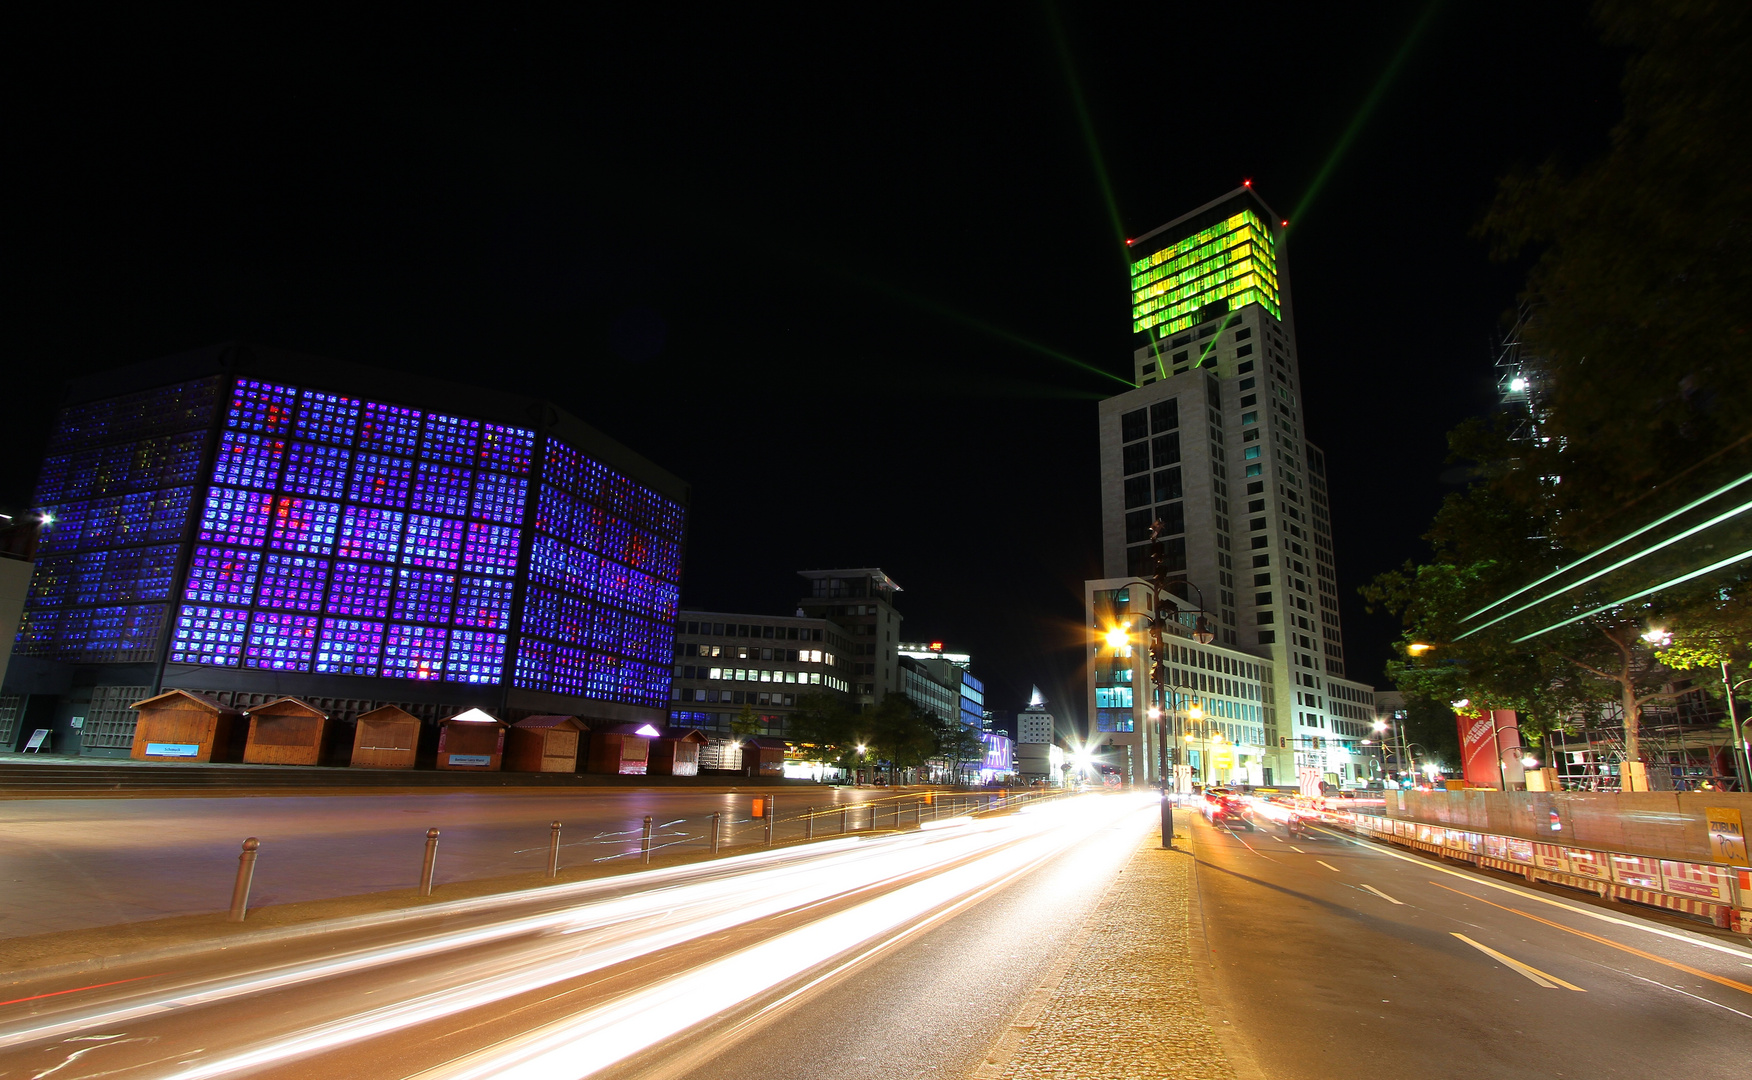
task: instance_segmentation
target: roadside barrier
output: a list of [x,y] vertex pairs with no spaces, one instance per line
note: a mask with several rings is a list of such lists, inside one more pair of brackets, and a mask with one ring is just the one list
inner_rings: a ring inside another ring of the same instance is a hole
[[1529,881],[1544,881],[1593,892],[1603,897],[1635,902],[1709,919],[1714,925],[1741,933],[1752,933],[1752,868],[1690,862],[1533,841],[1518,837],[1453,829],[1427,823],[1330,809],[1312,811],[1325,820],[1362,836],[1524,876]]

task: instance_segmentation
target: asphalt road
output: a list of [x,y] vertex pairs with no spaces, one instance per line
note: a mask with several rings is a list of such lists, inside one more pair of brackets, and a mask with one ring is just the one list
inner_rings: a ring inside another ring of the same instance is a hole
[[511,902],[462,901],[438,913],[389,917],[349,933],[103,972],[100,985],[17,987],[0,1007],[0,1075],[76,1080],[100,1077],[407,1077],[721,1077],[962,1077],[977,1062],[1121,868],[1152,818],[1127,797],[1065,800],[1019,815],[879,837],[836,840],[567,886],[566,894]]
[[[765,822],[750,817],[753,798],[777,799],[776,838],[801,837],[811,810],[854,806],[846,827],[867,829],[873,805],[879,825],[890,825],[897,807],[908,822],[917,814],[918,796],[878,788],[820,788],[765,790],[630,788],[180,798],[0,800],[0,938],[224,910],[229,900],[241,842],[251,835],[262,841],[251,899],[253,907],[413,887],[417,884],[428,827],[441,829],[436,881],[440,883],[539,871],[546,865],[551,820],[562,821],[562,863],[627,861],[638,853],[643,816],[652,815],[657,852],[704,849],[712,812],[720,813],[727,848],[763,845]],[[814,817],[815,836],[838,832],[841,817],[830,810]],[[939,796],[953,806],[984,795]]]
[[1277,825],[1233,833],[1198,820],[1193,827],[1208,965],[1203,997],[1241,1075],[1287,1080],[1408,1074],[1491,1077],[1747,1077],[1752,1063],[1752,941],[1685,930],[1625,910],[1528,889],[1424,857],[1323,831],[1311,839],[1290,839]]

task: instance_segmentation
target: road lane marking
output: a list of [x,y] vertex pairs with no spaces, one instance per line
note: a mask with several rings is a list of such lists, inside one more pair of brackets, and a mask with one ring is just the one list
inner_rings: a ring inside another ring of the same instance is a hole
[[101,988],[120,985],[141,980],[160,977],[159,975],[137,977],[64,990],[38,994],[7,1001],[0,1001],[0,1006],[4,1006]]
[[1433,882],[1428,883],[1432,885],[1476,901],[1511,912],[1544,924],[1676,969],[1752,995],[1752,986],[1687,965],[1543,918],[1524,911],[1503,905]]
[[1561,987],[1580,992],[1587,992],[1581,988],[1506,955],[1480,943],[1460,933],[1454,932],[1450,935],[1456,938],[1491,957],[1544,988],[1557,988]]
[[1361,884],[1362,888],[1388,901],[1393,904],[1403,906],[1403,902],[1396,899],[1376,888],[1367,884]]
[[1284,842],[1281,837],[1275,835],[1271,835],[1271,838],[1278,842]]
[[1752,1020],[1752,1014],[1745,1013],[1708,998],[1693,994],[1676,987],[1643,977],[1627,971],[1609,968],[1634,979],[1689,997],[1701,1002],[1712,1005]]
[[1307,853],[1295,845],[1290,845],[1295,852],[1302,853]]
[[1363,843],[1325,829],[1320,829],[1329,835],[1369,849],[1377,854],[1411,863],[1427,870],[1461,878],[1466,881],[1560,908],[1601,921],[1661,936],[1696,947],[1707,948],[1738,957],[1752,957],[1752,953],[1740,948],[1690,936],[1655,926],[1634,922],[1597,911],[1577,906],[1521,888],[1490,880],[1476,873],[1464,872],[1433,864],[1429,860],[1403,854],[1385,847]]
[[1315,860],[1321,865],[1335,872],[1340,872],[1338,868],[1322,860]]

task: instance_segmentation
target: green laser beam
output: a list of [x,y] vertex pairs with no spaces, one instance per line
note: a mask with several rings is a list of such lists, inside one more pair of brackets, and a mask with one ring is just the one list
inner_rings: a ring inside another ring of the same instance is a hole
[[1607,610],[1702,576],[1752,558],[1752,548],[1738,554],[1614,601],[1607,603],[1581,614],[1516,639],[1512,643],[1520,643]]
[[1437,10],[1442,4],[1442,0],[1432,0],[1413,27],[1405,40],[1358,110],[1315,176],[1308,189],[1290,216],[1290,221],[1299,222],[1303,214],[1316,197],[1372,114]]
[[1752,472],[1747,474],[1641,527],[1579,559],[1544,576],[1462,618],[1462,622],[1468,621],[1528,591],[1666,523],[1677,517],[1710,501],[1731,490],[1752,480]]
[[1741,514],[1752,508],[1752,502],[1747,502],[1671,537],[1558,589],[1490,621],[1458,635],[1454,640],[1460,640],[1555,597],[1564,592],[1578,587],[1662,549]]
[[1049,0],[1045,0],[1043,5],[1081,131],[1122,257],[1129,271],[1130,261],[1126,253],[1126,234],[1104,159],[1076,72],[1068,41],[1055,5]]

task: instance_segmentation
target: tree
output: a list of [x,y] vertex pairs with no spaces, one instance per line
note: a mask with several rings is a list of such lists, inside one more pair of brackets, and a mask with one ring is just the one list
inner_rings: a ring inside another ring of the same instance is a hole
[[752,705],[745,704],[740,713],[730,721],[731,732],[741,738],[761,735],[764,729],[765,725],[761,717],[755,713]]
[[858,730],[858,712],[843,698],[821,690],[798,695],[796,712],[791,717],[791,740],[802,747],[807,759],[842,766],[850,757],[856,744],[861,741]]
[[935,749],[934,734],[927,714],[903,694],[889,694],[875,707],[865,714],[869,744],[879,763],[887,762],[892,782],[898,782],[901,771],[914,769],[924,765]]
[[938,718],[936,725],[936,754],[949,762],[959,783],[965,771],[967,762],[983,760],[984,744],[980,732],[957,719]]

